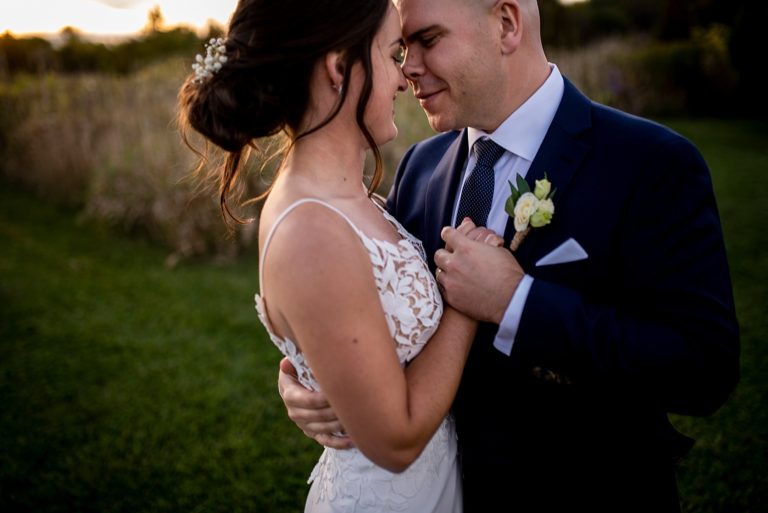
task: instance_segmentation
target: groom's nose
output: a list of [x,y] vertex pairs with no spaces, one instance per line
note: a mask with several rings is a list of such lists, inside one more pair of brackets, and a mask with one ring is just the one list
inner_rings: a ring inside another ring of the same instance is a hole
[[424,74],[424,67],[421,52],[417,45],[412,45],[406,49],[405,58],[402,65],[403,72],[408,80],[413,82]]

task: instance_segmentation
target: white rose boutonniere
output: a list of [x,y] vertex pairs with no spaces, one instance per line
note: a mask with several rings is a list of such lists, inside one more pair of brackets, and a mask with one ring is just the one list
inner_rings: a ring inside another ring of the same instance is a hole
[[509,216],[513,218],[516,233],[510,245],[512,252],[517,249],[532,228],[539,228],[550,223],[555,212],[555,208],[552,198],[556,192],[545,175],[544,180],[536,180],[534,189],[532,193],[527,182],[518,174],[516,179],[517,187],[509,182],[511,193],[505,205],[505,210]]

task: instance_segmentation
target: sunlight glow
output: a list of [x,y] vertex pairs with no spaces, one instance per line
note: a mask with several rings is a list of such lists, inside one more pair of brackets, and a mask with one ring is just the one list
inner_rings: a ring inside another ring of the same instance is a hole
[[225,27],[238,0],[46,0],[3,0],[0,9],[0,33],[9,30],[15,34],[36,33],[56,33],[66,26],[72,26],[86,33],[101,34],[131,34],[140,31],[146,24],[148,11],[158,4],[168,26],[182,24],[199,28],[205,27],[208,20],[212,19]]
[[[141,30],[146,24],[148,11],[156,5],[160,7],[167,25],[172,26],[181,24],[200,29],[205,27],[209,19],[213,19],[221,25],[226,27],[229,17],[236,7],[237,0],[1,0],[3,4],[0,8],[0,33],[10,30],[15,34],[38,33],[59,33],[64,26],[72,26],[86,33],[124,35],[133,34]],[[588,0],[558,0],[565,5]]]
[[[86,33],[124,35],[137,33],[146,25],[147,14],[156,4],[160,7],[167,25],[172,26],[181,24],[199,28],[205,27],[209,19],[213,19],[221,25],[226,27],[229,17],[236,7],[237,0],[1,0],[3,4],[0,8],[0,33],[10,30],[15,34],[38,33],[59,33],[64,26],[72,26]],[[587,0],[558,0],[564,4],[578,3]]]

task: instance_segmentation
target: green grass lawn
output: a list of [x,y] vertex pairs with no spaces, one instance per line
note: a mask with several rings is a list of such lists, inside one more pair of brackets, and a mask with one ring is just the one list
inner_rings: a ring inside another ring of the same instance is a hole
[[768,194],[768,122],[698,121],[680,121],[667,123],[698,145],[711,168],[728,250],[742,339],[742,379],[728,403],[712,417],[704,419],[680,417],[672,419],[679,429],[697,439],[697,444],[681,468],[680,481],[685,512],[768,512],[768,376],[768,262],[768,210],[765,205]]
[[[275,387],[278,352],[265,337],[252,306],[257,284],[257,268],[254,255],[226,267],[191,261],[169,270],[162,250],[79,221],[77,215],[0,185],[0,512],[293,512],[302,510],[306,489],[305,480],[320,450],[288,421]],[[674,418],[676,426],[699,441],[681,469],[680,479],[685,512],[760,512],[768,510],[768,401],[766,397],[768,318],[768,214],[764,207],[768,184],[768,123],[721,121],[668,122],[697,144],[711,165],[728,245],[743,340],[743,379],[728,404],[710,419]]]
[[258,281],[254,257],[227,268],[192,262],[168,270],[162,250],[77,222],[75,215],[5,189],[0,196],[0,512],[90,512],[297,511],[306,494],[306,478],[320,450],[288,422],[275,388],[278,352],[264,336],[252,305]]

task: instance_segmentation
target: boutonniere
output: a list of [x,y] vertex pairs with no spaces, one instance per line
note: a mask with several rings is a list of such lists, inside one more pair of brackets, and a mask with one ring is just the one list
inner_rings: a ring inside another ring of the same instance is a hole
[[516,233],[510,245],[512,252],[517,249],[532,228],[539,228],[550,223],[554,214],[555,209],[552,198],[556,192],[547,178],[545,173],[544,180],[535,180],[535,187],[533,193],[526,181],[518,174],[516,178],[517,188],[509,181],[511,193],[505,204],[505,210],[508,215],[513,218]]

